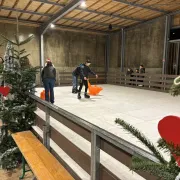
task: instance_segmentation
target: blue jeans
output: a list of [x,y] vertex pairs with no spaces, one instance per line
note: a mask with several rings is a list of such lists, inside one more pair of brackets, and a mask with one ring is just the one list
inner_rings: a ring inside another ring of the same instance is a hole
[[78,87],[78,76],[73,75],[73,79],[72,77],[73,81],[72,84],[73,82],[73,89],[77,89]]
[[55,80],[50,78],[47,78],[43,80],[43,82],[45,90],[45,100],[49,102],[49,91],[50,93],[50,101],[53,105],[54,101],[54,92]]

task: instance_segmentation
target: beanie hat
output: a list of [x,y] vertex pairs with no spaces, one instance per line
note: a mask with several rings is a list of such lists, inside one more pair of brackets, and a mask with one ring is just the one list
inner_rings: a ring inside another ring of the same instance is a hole
[[91,63],[91,61],[89,60],[87,60],[86,63]]
[[49,57],[46,61],[47,63],[52,62]]

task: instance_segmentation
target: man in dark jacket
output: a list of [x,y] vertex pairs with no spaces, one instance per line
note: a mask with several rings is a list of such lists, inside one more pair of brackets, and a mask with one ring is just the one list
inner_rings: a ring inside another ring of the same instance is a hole
[[54,89],[56,78],[56,70],[53,65],[50,59],[47,59],[46,63],[47,61],[47,63],[45,67],[43,68],[41,76],[44,86],[45,90],[45,100],[49,102],[49,91],[50,93],[50,101],[53,105],[54,101]]
[[81,69],[83,66],[83,64],[81,64],[77,67],[76,68],[73,72],[72,74],[73,78],[73,84],[72,82],[73,86],[72,89],[72,93],[75,93],[75,95],[78,91],[78,77],[81,73]]
[[91,97],[87,94],[88,86],[88,79],[89,73],[96,76],[97,79],[98,77],[98,75],[92,71],[91,70],[89,67],[91,63],[90,60],[88,60],[81,66],[80,71],[80,86],[78,94],[78,99],[81,99],[81,91],[84,84],[85,86],[85,92],[84,96],[85,98],[89,98]]
[[145,73],[145,69],[143,65],[140,65],[139,73],[141,74]]

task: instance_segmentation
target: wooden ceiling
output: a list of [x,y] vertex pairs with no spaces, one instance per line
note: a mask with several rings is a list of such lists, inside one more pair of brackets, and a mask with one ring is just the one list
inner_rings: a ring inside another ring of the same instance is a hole
[[[112,24],[112,30],[114,31],[122,28],[131,26],[175,11],[180,10],[180,0],[86,0],[86,8],[78,7],[73,10],[55,23],[59,26],[69,28],[101,31],[104,32],[108,31],[109,24]],[[17,16],[22,23],[29,25],[39,26],[46,21],[63,8],[73,0],[0,0],[0,21],[6,21],[13,22]]]

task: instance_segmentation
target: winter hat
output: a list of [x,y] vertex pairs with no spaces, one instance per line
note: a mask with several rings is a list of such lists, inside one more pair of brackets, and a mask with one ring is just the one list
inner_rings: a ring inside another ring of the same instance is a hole
[[87,60],[86,63],[90,63],[91,65],[91,61],[89,60]]
[[49,57],[46,61],[48,63],[52,62]]

